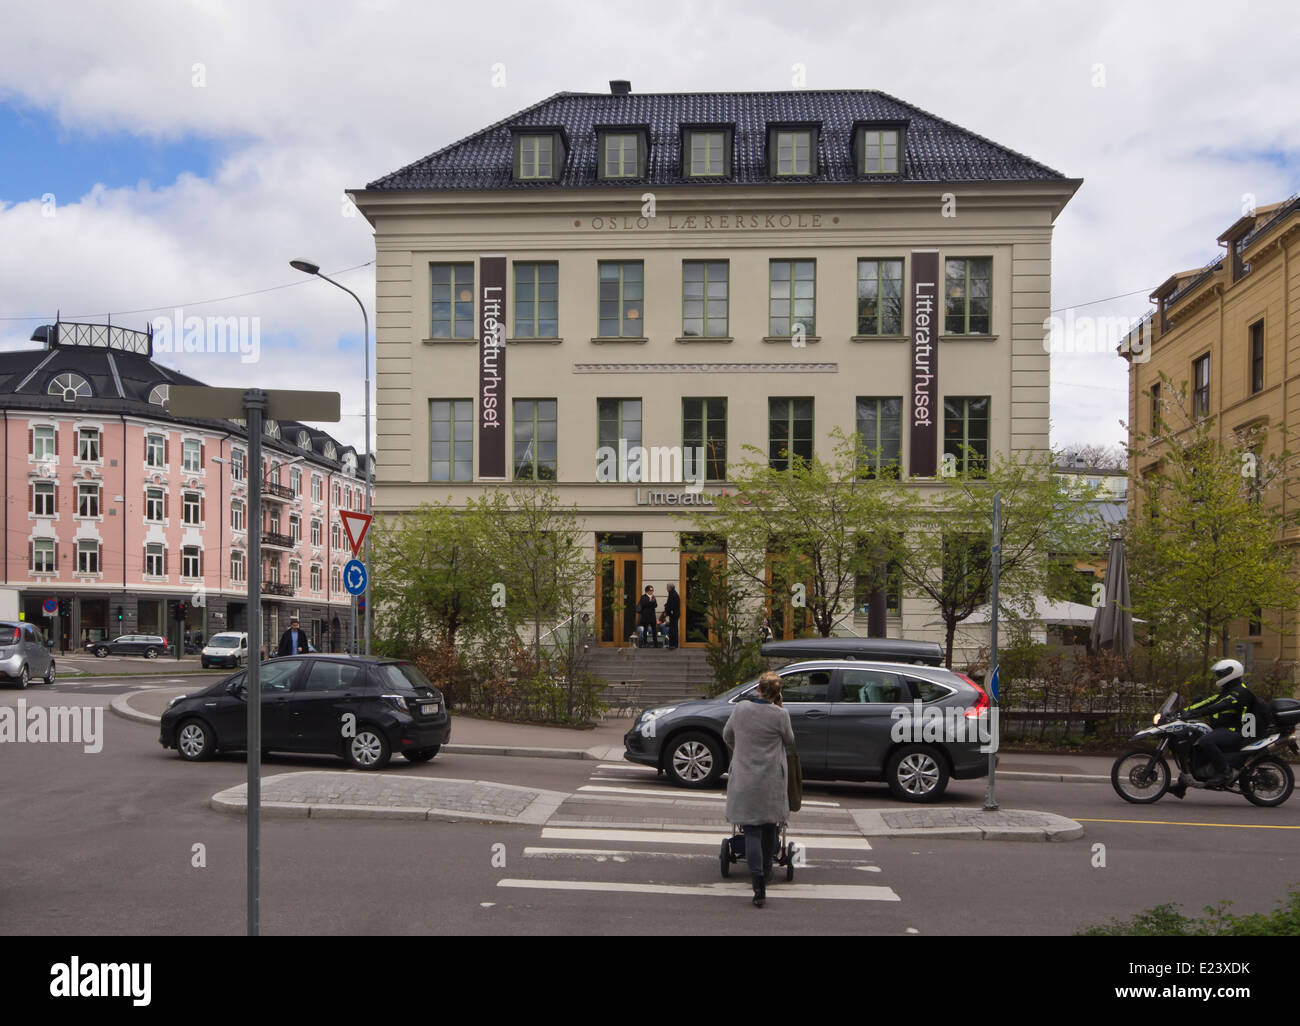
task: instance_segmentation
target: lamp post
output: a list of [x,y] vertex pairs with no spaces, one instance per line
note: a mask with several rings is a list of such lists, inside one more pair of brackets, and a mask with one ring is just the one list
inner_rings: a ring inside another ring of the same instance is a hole
[[[297,259],[290,261],[290,266],[304,273],[318,277],[346,292],[355,299],[363,315],[363,347],[365,363],[365,427],[366,494],[365,499],[365,513],[372,514],[372,462],[370,446],[370,366],[368,316],[363,303],[354,292],[321,272],[319,265],[303,260]],[[364,624],[364,646],[366,656],[371,653],[371,631],[372,613],[370,597],[371,542],[370,531],[366,531],[365,560],[367,575],[364,597],[365,601]]]

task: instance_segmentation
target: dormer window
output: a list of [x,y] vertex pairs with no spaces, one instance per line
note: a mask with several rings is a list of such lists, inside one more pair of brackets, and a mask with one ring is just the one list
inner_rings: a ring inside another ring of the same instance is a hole
[[607,128],[598,130],[599,177],[606,180],[637,179],[646,176],[647,134],[643,128]]
[[276,438],[280,438],[280,429],[278,424],[275,420],[267,419],[264,424],[264,433],[269,437]]
[[148,403],[160,406],[164,409],[168,409],[169,399],[169,390],[170,386],[166,384],[155,385],[151,391],[148,398]]
[[687,178],[714,177],[731,177],[732,128],[728,126],[700,126],[684,128],[682,140],[682,177]]
[[564,133],[556,128],[517,130],[514,135],[513,177],[517,181],[556,181],[560,176],[565,162],[566,148]]
[[769,173],[774,177],[799,177],[816,175],[817,166],[816,157],[818,133],[816,126],[769,126],[768,144],[769,160]]
[[898,174],[902,171],[906,128],[905,123],[879,124],[864,123],[855,126],[853,149],[857,173],[865,175],[880,174]]
[[309,433],[305,430],[299,430],[297,434],[297,445],[301,448],[311,450],[311,441]]
[[525,180],[548,179],[553,178],[554,166],[553,137],[546,135],[526,136],[521,139],[520,158],[520,177]]
[[47,389],[47,394],[60,397],[66,402],[72,402],[79,398],[89,398],[92,394],[91,387],[85,378],[78,374],[69,372],[58,375],[50,383]]

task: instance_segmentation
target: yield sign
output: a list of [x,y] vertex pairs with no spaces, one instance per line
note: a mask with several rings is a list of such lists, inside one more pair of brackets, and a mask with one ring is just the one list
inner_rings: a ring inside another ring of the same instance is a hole
[[357,556],[363,541],[372,521],[372,515],[353,511],[340,511],[340,516],[354,556]]

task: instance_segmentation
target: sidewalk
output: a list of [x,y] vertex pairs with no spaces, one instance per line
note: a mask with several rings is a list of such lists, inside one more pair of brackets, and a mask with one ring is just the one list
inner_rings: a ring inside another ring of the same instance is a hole
[[[598,726],[590,730],[499,722],[452,714],[452,742],[443,749],[449,753],[581,759],[612,762],[623,762],[623,735],[630,729],[633,719],[607,715]],[[1112,759],[1102,756],[1004,753],[999,756],[997,779],[1076,783],[1108,783]],[[111,703],[113,711],[128,719],[156,725],[172,697],[194,689],[178,685],[174,688],[155,689],[116,696]]]

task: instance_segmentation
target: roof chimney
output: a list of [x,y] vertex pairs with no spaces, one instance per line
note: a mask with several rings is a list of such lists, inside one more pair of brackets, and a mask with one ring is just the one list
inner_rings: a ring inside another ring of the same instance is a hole
[[626,80],[611,80],[609,83],[611,95],[626,95],[630,93],[631,87],[630,81]]

